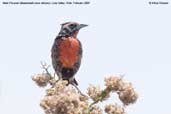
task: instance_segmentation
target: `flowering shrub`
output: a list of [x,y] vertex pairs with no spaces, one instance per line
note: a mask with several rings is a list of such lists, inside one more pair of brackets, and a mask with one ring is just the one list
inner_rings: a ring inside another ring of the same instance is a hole
[[[48,83],[50,86],[50,88],[46,90],[46,94],[42,100],[41,101],[40,106],[44,109],[45,113],[46,114],[102,114],[104,109],[104,113],[111,114],[126,114],[125,110],[125,106],[135,103],[138,97],[138,96],[133,87],[132,88],[132,84],[125,81],[124,81],[122,77],[115,76],[111,76],[107,77],[104,79],[105,85],[105,89],[101,90],[99,86],[90,85],[87,90],[88,90],[88,95],[84,95],[76,88],[72,85],[68,85],[68,81],[62,80],[56,80],[54,76],[51,75],[48,71],[48,67],[45,63],[44,65],[42,65],[46,73],[38,74],[33,76],[32,79],[37,85],[41,87],[45,87]],[[103,110],[98,104],[99,102],[103,102],[107,100],[110,96],[111,93],[115,93],[118,94],[118,97],[123,104],[123,106],[121,106],[115,103],[106,105]]]

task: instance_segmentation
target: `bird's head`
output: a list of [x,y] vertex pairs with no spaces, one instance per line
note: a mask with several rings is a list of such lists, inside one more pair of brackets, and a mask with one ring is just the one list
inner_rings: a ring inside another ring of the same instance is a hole
[[89,25],[84,24],[79,24],[75,22],[67,22],[62,24],[61,25],[61,30],[59,34],[59,36],[66,37],[70,37],[71,36],[76,37],[80,29]]

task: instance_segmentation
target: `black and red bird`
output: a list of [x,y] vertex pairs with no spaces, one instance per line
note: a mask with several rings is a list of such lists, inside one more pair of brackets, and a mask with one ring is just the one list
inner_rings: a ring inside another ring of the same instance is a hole
[[81,62],[82,54],[82,49],[81,42],[77,39],[77,35],[80,29],[87,26],[88,25],[83,24],[79,24],[75,22],[68,22],[61,24],[61,29],[57,37],[56,37],[53,45],[51,51],[52,64],[55,71],[59,78],[59,79],[68,80],[69,84],[71,84],[78,85],[77,81],[76,81],[74,76],[78,70],[80,66]]

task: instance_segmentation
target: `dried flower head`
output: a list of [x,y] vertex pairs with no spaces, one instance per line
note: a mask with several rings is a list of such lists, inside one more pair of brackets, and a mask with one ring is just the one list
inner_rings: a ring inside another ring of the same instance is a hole
[[123,84],[122,77],[117,77],[111,76],[107,78],[105,78],[105,86],[113,91],[117,91],[120,90]]
[[41,87],[45,87],[50,79],[49,75],[46,73],[41,73],[43,74],[39,74],[32,76],[32,80],[35,81],[36,84]]
[[88,94],[93,101],[99,100],[98,99],[101,94],[103,92],[101,91],[99,86],[90,85],[88,89]]
[[124,83],[124,85],[121,91],[118,92],[119,96],[119,99],[125,104],[123,105],[128,105],[132,103],[135,103],[138,97],[138,95],[135,91],[134,88],[133,88],[131,83]]
[[66,86],[67,82],[61,80],[56,83],[56,84],[53,88],[53,89],[51,88],[53,92],[52,93],[52,94],[45,96],[43,100],[41,101],[40,106],[44,109],[46,114],[83,114],[83,113],[86,109],[87,111],[88,105],[87,99],[83,99],[81,95],[77,92],[76,91],[73,87],[69,86]]
[[[116,77],[110,76],[112,77],[105,78],[105,84],[106,88],[102,90],[101,90],[99,86],[90,85],[88,89],[88,97],[82,94],[82,92],[76,87],[71,84],[68,84],[68,81],[62,80],[56,80],[48,71],[49,66],[46,64],[42,64],[42,68],[44,69],[46,73],[39,74],[32,77],[32,80],[35,81],[38,86],[43,87],[47,85],[49,82],[50,88],[46,90],[46,94],[44,98],[41,101],[40,105],[44,110],[45,114],[101,114],[103,113],[102,109],[98,106],[98,102],[102,102],[106,100],[110,97],[110,92],[114,92],[118,94],[119,98],[123,103],[124,105],[128,105],[135,102],[137,100],[138,96],[131,84],[124,81],[123,81],[122,77]],[[124,108],[116,104],[114,105],[105,105],[104,111],[108,114],[125,114]],[[89,103],[89,97],[90,97],[93,101]]]
[[68,81],[66,80],[58,80],[58,81],[55,85],[54,87],[56,92],[63,92],[66,88],[67,90],[66,86],[68,83]]
[[92,107],[92,109],[90,113],[91,114],[102,114],[102,110],[99,106],[95,105]]
[[111,105],[106,105],[105,108],[105,112],[108,114],[125,114],[124,108],[123,108],[120,106],[116,104],[115,105],[109,104]]

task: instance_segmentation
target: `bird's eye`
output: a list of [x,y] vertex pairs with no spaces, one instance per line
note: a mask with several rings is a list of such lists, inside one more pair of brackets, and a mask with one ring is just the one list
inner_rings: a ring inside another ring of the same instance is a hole
[[76,28],[75,27],[75,24],[71,24],[70,27],[72,29]]
[[69,25],[72,27],[75,25],[73,24]]

